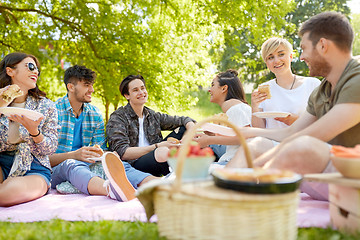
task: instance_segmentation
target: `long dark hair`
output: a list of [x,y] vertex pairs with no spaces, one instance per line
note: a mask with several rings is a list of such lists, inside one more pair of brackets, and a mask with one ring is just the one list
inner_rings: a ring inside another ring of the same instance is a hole
[[238,77],[238,73],[237,71],[232,69],[228,69],[227,71],[217,74],[216,77],[218,81],[220,86],[222,86],[227,85],[228,87],[227,95],[225,101],[231,99],[237,99],[243,102],[244,103],[248,104],[245,97],[245,93],[242,85],[239,78]]
[[[8,85],[12,85],[12,80],[10,76],[6,74],[6,67],[10,67],[12,68],[14,67],[24,59],[28,57],[32,58],[35,62],[39,70],[40,66],[38,61],[36,57],[32,55],[24,53],[18,52],[14,52],[16,53],[11,53],[5,56],[1,62],[0,63],[0,88],[2,88]],[[42,91],[38,88],[38,86],[36,83],[36,87],[28,91],[28,94],[36,99],[40,99],[42,97],[46,97],[46,93]]]

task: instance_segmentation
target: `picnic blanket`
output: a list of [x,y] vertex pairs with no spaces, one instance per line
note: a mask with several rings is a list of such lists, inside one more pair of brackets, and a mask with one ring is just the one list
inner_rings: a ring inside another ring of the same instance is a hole
[[[51,190],[46,196],[30,202],[10,207],[0,207],[0,221],[17,222],[26,222],[47,221],[56,218],[71,221],[89,221],[108,220],[131,221],[147,221],[145,211],[142,205],[137,199],[127,202],[119,202],[111,199],[105,196],[89,196],[82,194],[60,194],[55,190]],[[298,210],[298,216],[297,223],[299,227],[319,227],[324,228],[328,227],[330,223],[330,219],[328,207],[328,202],[314,200],[304,193],[301,193],[301,199]],[[156,223],[157,219],[154,215],[149,221]]]

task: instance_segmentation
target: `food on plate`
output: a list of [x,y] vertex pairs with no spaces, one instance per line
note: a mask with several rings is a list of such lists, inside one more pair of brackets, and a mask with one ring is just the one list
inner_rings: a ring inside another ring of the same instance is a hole
[[[214,156],[214,154],[211,148],[210,147],[200,148],[199,144],[198,143],[193,141],[190,145],[188,150],[187,151],[187,157],[191,158],[194,157],[203,157]],[[170,158],[177,157],[179,153],[180,149],[181,148],[175,147],[171,147],[168,155]]]
[[167,140],[167,142],[175,144],[180,144],[180,141],[177,139],[173,137],[168,137]]
[[[228,115],[227,117],[226,113],[219,113],[217,114],[216,114],[213,116],[219,118],[223,120],[228,120]],[[223,122],[213,121],[214,124],[222,125],[226,125],[222,123]]]
[[96,148],[96,150],[89,150],[99,154],[100,156],[101,157],[104,153],[100,146],[98,144],[94,144],[96,145],[92,146]]
[[237,169],[225,168],[221,168],[223,169],[216,169],[216,175],[226,180],[235,181],[241,181],[261,183],[265,183],[274,182],[282,178],[290,178],[294,176],[294,174],[292,171],[276,169],[270,169],[254,168],[253,171],[237,171]]
[[4,101],[9,103],[10,102],[17,97],[22,96],[23,94],[23,93],[19,86],[15,84],[11,85],[10,85],[7,90],[4,91],[1,96]]
[[258,87],[258,91],[262,93],[266,93],[267,95],[266,99],[270,99],[271,98],[270,87],[269,85],[265,84],[266,85],[261,85]]
[[359,144],[352,148],[350,147],[346,147],[337,145],[333,145],[330,151],[333,154],[337,157],[352,158],[360,158],[360,144]]

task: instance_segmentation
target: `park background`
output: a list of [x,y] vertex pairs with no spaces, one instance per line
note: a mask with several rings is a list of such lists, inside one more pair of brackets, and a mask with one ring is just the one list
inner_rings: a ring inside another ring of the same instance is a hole
[[360,54],[360,42],[358,35],[360,24],[360,11],[359,0],[239,0],[235,1],[225,0],[92,0],[81,0],[2,0],[0,4],[0,50],[2,57],[11,52],[20,51],[31,53],[40,59],[42,73],[37,85],[54,101],[65,94],[66,90],[62,81],[65,69],[75,64],[83,65],[94,70],[97,74],[93,104],[100,108],[106,121],[111,113],[120,106],[126,104],[126,100],[120,95],[118,87],[122,79],[129,74],[141,74],[145,78],[149,95],[148,107],[171,114],[182,114],[189,115],[197,120],[220,111],[219,107],[208,102],[208,96],[206,92],[215,74],[230,68],[237,70],[248,94],[259,84],[274,77],[267,69],[260,56],[260,46],[270,36],[279,36],[287,39],[293,44],[295,57],[292,65],[294,73],[307,76],[309,71],[305,63],[299,60],[300,53],[298,31],[301,23],[317,13],[330,10],[342,12],[349,18],[355,30],[354,55]]
[[[267,69],[260,56],[260,46],[270,36],[279,36],[287,39],[293,44],[295,56],[292,66],[294,73],[307,76],[308,70],[305,63],[299,60],[300,52],[297,32],[302,22],[316,14],[325,11],[340,11],[348,17],[355,31],[353,55],[360,55],[359,29],[360,25],[360,0],[169,0],[0,0],[0,53],[2,58],[10,52],[19,51],[30,53],[39,58],[42,72],[38,82],[41,89],[47,92],[49,98],[54,101],[65,94],[66,90],[62,81],[65,69],[74,64],[84,65],[96,71],[97,75],[93,104],[100,108],[106,121],[111,113],[118,107],[127,103],[120,95],[118,87],[122,79],[129,74],[142,74],[146,80],[149,96],[148,107],[171,114],[188,115],[197,120],[221,111],[219,107],[209,102],[209,98],[206,90],[215,74],[230,68],[237,69],[248,94],[259,84],[274,77]],[[0,239],[160,239],[156,224],[152,223],[108,221],[88,222],[70,222],[56,219],[48,222],[28,223],[0,222]],[[311,228],[299,229],[298,239],[360,239],[360,234],[352,236],[331,229]]]

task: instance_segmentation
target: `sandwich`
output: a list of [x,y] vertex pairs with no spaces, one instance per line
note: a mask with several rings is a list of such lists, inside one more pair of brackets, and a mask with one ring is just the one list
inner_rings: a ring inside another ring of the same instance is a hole
[[167,142],[174,144],[180,144],[180,141],[177,139],[172,137],[168,137],[167,140]]
[[270,87],[269,85],[265,84],[266,85],[261,85],[258,87],[258,91],[261,93],[266,93],[267,96],[266,99],[270,99],[271,98]]
[[13,101],[16,98],[23,95],[23,93],[18,85],[14,84],[12,85],[10,85],[7,90],[4,91],[1,96],[4,101],[8,103]]
[[101,157],[104,153],[100,146],[97,144],[96,143],[93,147],[97,149],[93,150],[92,148],[91,152],[92,151],[99,154],[100,156]]
[[[227,117],[226,113],[217,113],[219,114],[215,114],[214,117],[224,120],[228,120],[228,115]],[[213,121],[214,124],[226,126],[228,126],[222,122],[218,121]]]

